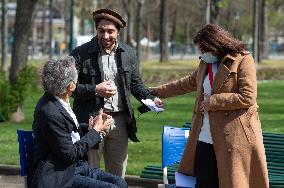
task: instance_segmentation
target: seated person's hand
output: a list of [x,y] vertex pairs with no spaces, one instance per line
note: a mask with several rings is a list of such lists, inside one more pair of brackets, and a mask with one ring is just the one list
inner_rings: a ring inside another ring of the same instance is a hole
[[113,120],[112,116],[111,116],[102,112],[104,111],[102,109],[98,112],[100,113],[95,117],[93,119],[92,115],[89,120],[89,129],[95,129],[98,133],[102,132],[108,128],[109,126],[113,121]]

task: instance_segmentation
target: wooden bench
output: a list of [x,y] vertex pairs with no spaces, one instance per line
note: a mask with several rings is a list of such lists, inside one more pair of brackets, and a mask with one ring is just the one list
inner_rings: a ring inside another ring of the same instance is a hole
[[[264,144],[265,148],[266,155],[268,167],[270,186],[270,188],[275,188],[284,187],[284,134],[267,133],[263,133]],[[143,178],[156,179],[163,179],[163,171],[162,166],[153,166],[150,165],[145,167],[144,168],[139,176]],[[178,166],[178,162],[168,167],[168,179],[171,184],[175,183],[174,174]],[[190,126],[190,123],[187,123],[183,126],[186,127]]]

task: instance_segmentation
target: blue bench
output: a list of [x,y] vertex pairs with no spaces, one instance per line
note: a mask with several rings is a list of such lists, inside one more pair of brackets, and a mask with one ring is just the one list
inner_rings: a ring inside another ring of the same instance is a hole
[[[263,133],[264,144],[266,155],[268,167],[270,186],[270,188],[275,188],[284,187],[284,134],[267,133]],[[167,167],[167,171],[165,173],[164,165],[160,166],[155,166],[151,165],[144,167],[139,177],[145,178],[154,179],[161,179],[161,180],[165,179],[164,173],[168,174],[167,175],[168,181],[171,185],[175,183],[174,174],[178,166],[182,153],[177,154],[181,156],[176,157],[177,161],[175,161]],[[184,128],[176,128],[182,130],[185,128],[190,128],[190,123],[185,123]],[[162,158],[164,158],[164,152],[163,154]]]
[[20,175],[25,177],[24,179],[25,183],[25,187],[27,186],[27,182],[26,184],[27,179],[26,178],[28,171],[32,161],[33,145],[33,131],[31,131],[17,130],[19,147],[19,151],[20,167]]

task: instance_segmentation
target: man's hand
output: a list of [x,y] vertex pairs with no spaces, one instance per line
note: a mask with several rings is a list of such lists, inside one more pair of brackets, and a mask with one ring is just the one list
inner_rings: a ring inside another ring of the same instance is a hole
[[160,108],[164,108],[164,104],[162,100],[160,98],[156,97],[154,100],[154,102],[156,105],[156,106]]
[[107,81],[101,83],[97,85],[96,86],[96,95],[97,95],[101,97],[107,98],[111,97],[115,95],[117,91],[117,89],[113,81],[111,80]]
[[210,96],[208,94],[204,93],[204,99],[205,97],[204,101],[201,102],[200,107],[200,111],[203,113],[210,111]]

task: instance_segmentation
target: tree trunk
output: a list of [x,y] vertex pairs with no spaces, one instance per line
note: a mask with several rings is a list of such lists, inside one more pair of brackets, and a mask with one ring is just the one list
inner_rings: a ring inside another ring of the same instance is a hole
[[260,45],[258,45],[259,39],[259,0],[254,0],[254,4],[253,19],[253,57],[256,64],[258,64],[259,60],[258,58],[259,50],[258,46]]
[[218,24],[219,10],[219,5],[218,5],[220,1],[221,0],[211,0],[211,5],[210,16],[211,14],[210,19],[210,23]]
[[[63,41],[65,45],[66,48],[67,48],[68,39],[69,27],[70,27],[69,24],[70,24],[69,21],[70,21],[69,14],[69,9],[68,7],[70,6],[68,2],[68,0],[65,0],[64,3],[65,7],[64,5],[64,41]],[[62,50],[61,53],[65,53],[66,49],[62,49],[60,50]]]
[[206,7],[206,24],[209,24],[211,19],[211,0],[207,0]]
[[260,53],[258,54],[259,58],[258,56],[260,63],[262,60],[263,59],[268,59],[268,30],[267,13],[267,1],[265,0],[261,0],[260,9],[260,21],[259,38],[259,51]]
[[[11,84],[15,85],[17,81],[17,78],[21,69],[27,64],[28,56],[29,38],[31,34],[32,22],[32,17],[35,6],[37,2],[37,0],[17,0],[16,16],[15,20],[14,33],[14,40],[12,46],[12,61],[10,71],[9,79]],[[17,110],[12,116],[12,121],[24,121],[22,106],[23,105],[19,104]]]
[[6,0],[2,0],[2,7],[1,28],[1,70],[4,70],[5,68],[6,62],[7,46],[7,15]]
[[46,48],[47,50],[46,45],[46,41],[45,36],[46,28],[45,30],[46,26],[45,28],[46,22],[46,14],[45,7],[46,9],[45,5],[46,7],[45,3],[42,3],[43,14],[41,20],[41,26],[42,30],[41,35],[41,42],[42,50],[42,54],[46,54]]
[[148,20],[147,23],[147,32],[146,30],[147,34],[147,37],[148,41],[147,39],[146,54],[146,60],[150,60],[151,58],[150,42],[152,39],[151,30],[151,26]]
[[132,46],[131,42],[132,34],[132,20],[131,5],[131,0],[122,0],[123,5],[126,15],[127,20],[126,18],[127,25],[126,30],[126,42],[127,44]]
[[53,55],[52,42],[52,34],[53,36],[52,28],[53,22],[52,24],[53,16],[53,9],[52,11],[53,7],[52,9],[53,5],[53,0],[49,0],[49,57],[51,60]]
[[32,23],[32,19],[33,11],[37,2],[37,0],[17,0],[16,16],[15,20],[14,33],[14,40],[12,46],[12,61],[11,65],[9,78],[12,85],[16,83],[18,75],[21,69],[22,68],[27,64],[28,54],[29,38],[31,34]]
[[86,31],[85,33],[85,24],[84,11],[85,13],[84,3],[82,0],[80,3],[80,35],[85,35]]
[[167,33],[168,25],[168,0],[161,0],[160,18],[160,62],[168,62],[169,58],[168,45],[168,31]]
[[11,121],[14,122],[23,122],[25,118],[24,110],[23,109],[23,105],[19,104],[19,105],[16,110],[11,116]]
[[141,29],[142,19],[141,20],[142,12],[142,5],[143,5],[141,0],[138,0],[137,4],[137,8],[136,23],[136,40],[137,44],[136,47],[137,55],[139,66],[140,69],[140,41],[141,31],[140,27]]
[[80,20],[80,35],[85,35],[86,31],[85,30],[85,19],[81,17]]
[[176,33],[177,19],[177,9],[175,9],[172,16],[172,27],[170,39],[171,43],[173,41],[175,41]]
[[72,51],[74,46],[73,47],[74,43],[73,45],[74,41],[74,32],[73,34],[74,30],[74,0],[71,0],[70,2],[70,6],[69,8],[70,12],[69,17],[70,15],[69,26],[69,44],[68,48],[69,50],[69,54]]

